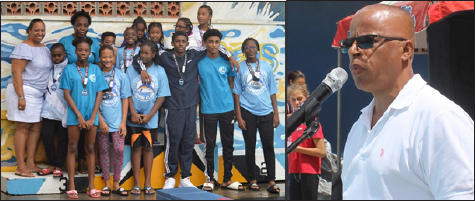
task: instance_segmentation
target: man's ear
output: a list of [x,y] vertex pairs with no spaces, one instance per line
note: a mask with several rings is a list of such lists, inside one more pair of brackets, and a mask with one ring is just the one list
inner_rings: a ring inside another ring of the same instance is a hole
[[402,60],[405,61],[412,60],[413,58],[415,46],[414,48],[414,42],[410,41],[412,40],[407,40],[404,45],[403,48],[402,56]]

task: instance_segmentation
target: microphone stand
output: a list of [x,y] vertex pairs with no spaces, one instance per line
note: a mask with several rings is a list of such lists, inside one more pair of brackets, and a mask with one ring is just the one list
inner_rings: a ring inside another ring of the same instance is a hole
[[313,135],[320,129],[318,116],[316,119],[311,122],[307,128],[303,133],[297,140],[287,147],[286,154],[289,154],[298,146],[307,138],[312,138]]

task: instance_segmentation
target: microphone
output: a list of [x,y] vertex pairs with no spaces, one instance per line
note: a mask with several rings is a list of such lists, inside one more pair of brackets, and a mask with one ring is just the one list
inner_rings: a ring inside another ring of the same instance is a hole
[[319,114],[321,105],[326,99],[336,91],[340,89],[347,80],[348,76],[345,70],[340,67],[337,67],[327,74],[326,78],[322,82],[312,93],[302,105],[287,119],[286,126],[286,138],[302,123],[306,122],[309,123]]

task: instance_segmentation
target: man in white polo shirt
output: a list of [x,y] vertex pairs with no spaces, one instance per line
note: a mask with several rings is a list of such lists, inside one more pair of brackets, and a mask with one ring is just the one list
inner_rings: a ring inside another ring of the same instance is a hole
[[417,74],[413,74],[412,66],[415,38],[413,20],[407,12],[397,7],[377,4],[365,7],[358,11],[351,22],[350,37],[341,42],[342,51],[349,54],[351,73],[357,88],[363,91],[372,93],[373,99],[370,104],[361,110],[362,114],[354,124],[348,136],[344,151],[342,177],[344,199],[413,199],[474,199],[474,121],[463,109],[431,87]]

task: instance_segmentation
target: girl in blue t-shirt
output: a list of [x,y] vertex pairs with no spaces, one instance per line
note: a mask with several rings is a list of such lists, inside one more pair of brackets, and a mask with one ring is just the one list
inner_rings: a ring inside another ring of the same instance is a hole
[[133,57],[139,53],[140,48],[137,44],[136,46],[137,36],[137,32],[134,28],[130,27],[129,27],[125,29],[124,33],[124,37],[126,44],[126,46],[122,47],[117,50],[116,56],[116,60],[117,68],[118,68],[125,73],[126,72],[128,67],[132,66]]
[[89,191],[87,194],[93,197],[101,197],[100,191],[97,191],[94,186],[95,168],[94,166],[95,162],[94,147],[98,122],[98,112],[100,103],[102,99],[102,90],[109,88],[98,66],[87,61],[91,51],[92,40],[86,37],[74,40],[73,44],[76,48],[75,52],[78,58],[76,62],[66,66],[62,75],[60,84],[60,88],[64,90],[65,99],[68,104],[67,121],[69,144],[68,142],[67,164],[69,183],[69,191],[67,191],[68,198],[78,198],[78,194],[75,188],[74,178],[75,174],[75,154],[77,150],[79,138],[81,134],[85,135],[85,148],[87,157],[89,185]]
[[276,94],[278,91],[273,69],[268,62],[259,60],[257,56],[260,49],[258,41],[252,38],[246,38],[242,45],[242,50],[247,60],[240,62],[240,70],[237,74],[234,80],[234,88],[233,90],[235,102],[235,112],[238,122],[238,126],[242,131],[245,144],[245,156],[248,169],[248,178],[249,185],[248,189],[259,191],[259,187],[256,183],[257,177],[255,170],[256,131],[259,130],[260,137],[266,165],[268,182],[269,182],[267,190],[270,192],[279,194],[280,189],[275,183],[275,167],[274,138],[274,130],[279,124],[279,115],[278,115]]
[[152,135],[157,135],[158,129],[158,110],[164,101],[166,96],[170,96],[168,80],[164,68],[158,65],[159,61],[158,48],[156,43],[151,40],[145,40],[142,44],[139,56],[134,57],[134,62],[138,62],[139,65],[145,67],[150,76],[150,82],[146,83],[141,81],[141,75],[133,68],[128,68],[126,73],[129,79],[132,91],[132,95],[129,99],[129,105],[130,117],[127,121],[127,126],[130,131],[132,152],[131,160],[134,179],[134,186],[131,191],[131,194],[141,194],[140,175],[141,154],[144,166],[144,194],[154,194],[155,190],[151,186],[151,175],[153,159],[152,142]]
[[124,138],[126,135],[126,122],[128,107],[128,99],[131,95],[130,85],[127,77],[124,72],[121,71],[113,66],[114,60],[115,60],[113,47],[108,44],[105,44],[99,49],[102,65],[101,70],[109,86],[108,89],[103,91],[103,96],[99,111],[99,127],[97,133],[99,153],[100,162],[102,170],[103,178],[105,181],[105,187],[101,190],[101,194],[108,196],[111,194],[111,190],[109,166],[109,136],[111,136],[114,149],[114,156],[113,169],[114,175],[112,193],[127,197],[128,192],[121,188],[119,184],[121,177],[121,171],[123,166],[124,146]]

